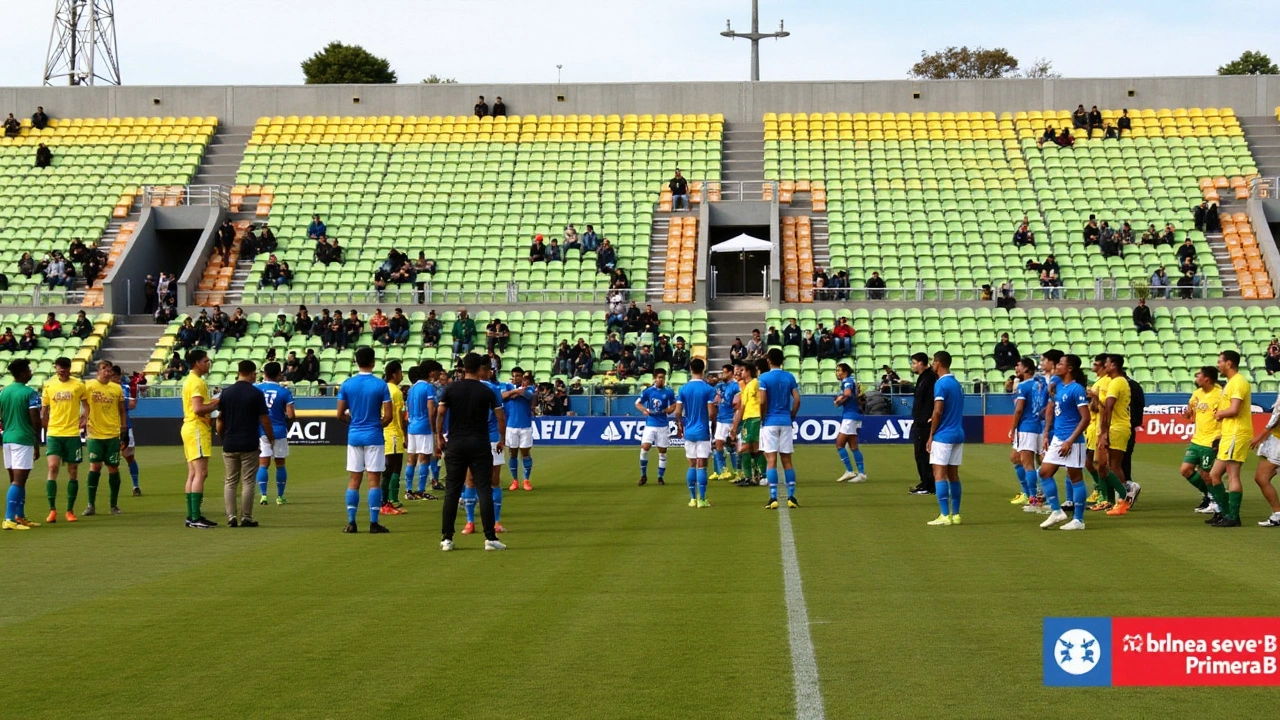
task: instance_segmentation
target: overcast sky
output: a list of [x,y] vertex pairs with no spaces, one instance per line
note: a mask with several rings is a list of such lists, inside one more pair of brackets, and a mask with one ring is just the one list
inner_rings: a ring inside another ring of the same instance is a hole
[[[750,0],[223,0],[115,0],[121,76],[129,85],[241,84],[301,84],[300,62],[331,40],[358,44],[390,61],[401,82],[416,82],[432,73],[478,83],[554,82],[561,63],[565,83],[748,79],[749,42],[718,37],[728,18],[736,30],[750,29]],[[773,31],[782,17],[792,37],[762,42],[762,80],[901,79],[923,51],[955,45],[1005,47],[1025,64],[1038,57],[1049,58],[1064,76],[1097,77],[1210,74],[1248,48],[1263,51],[1280,61],[1280,14],[1269,4],[1243,0],[1138,2],[914,1],[761,0],[761,29]],[[0,86],[39,85],[49,42],[54,0],[5,0],[0,23]]]

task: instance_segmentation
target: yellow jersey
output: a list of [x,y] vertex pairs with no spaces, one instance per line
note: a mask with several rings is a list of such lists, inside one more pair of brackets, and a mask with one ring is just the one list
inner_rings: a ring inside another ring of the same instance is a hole
[[1221,420],[1216,418],[1215,413],[1222,407],[1222,388],[1215,384],[1208,391],[1198,388],[1192,393],[1190,404],[1195,416],[1195,431],[1191,443],[1205,447],[1211,447],[1216,440],[1221,436]]
[[1091,389],[1093,390],[1096,396],[1098,406],[1097,411],[1091,413],[1089,428],[1096,431],[1100,423],[1101,414],[1101,410],[1105,405],[1108,395],[1108,389],[1110,385],[1111,379],[1106,377],[1101,377],[1095,381]]
[[1223,418],[1221,422],[1221,431],[1223,439],[1232,439],[1250,441],[1253,436],[1252,428],[1251,395],[1251,389],[1249,381],[1243,372],[1237,372],[1226,384],[1222,398],[1221,409],[1227,409],[1232,400],[1241,399],[1241,408],[1238,416],[1234,417]]
[[193,398],[199,396],[206,403],[211,401],[207,385],[203,378],[192,372],[184,380],[182,392],[183,414],[184,423],[198,423],[207,427],[211,423],[207,415],[197,415],[194,410]]
[[[393,439],[405,440],[406,436],[403,422],[404,414],[404,396],[399,386],[391,383],[387,383],[392,405],[392,422],[383,428],[385,445],[389,446],[393,445]],[[405,443],[401,442],[396,447],[403,448]]]
[[761,413],[759,395],[759,384],[757,379],[753,378],[746,386],[741,393],[743,413],[743,419],[761,418]]
[[1116,401],[1113,406],[1110,418],[1110,428],[1117,429],[1127,432],[1131,429],[1131,416],[1130,411],[1131,391],[1127,378],[1122,375],[1111,379],[1105,396],[1109,399],[1114,397]]
[[72,378],[64,382],[55,377],[45,383],[42,393],[42,403],[49,408],[49,418],[46,436],[57,437],[80,437],[81,404],[87,399],[85,387],[80,380]]
[[113,382],[101,383],[95,378],[85,384],[89,406],[87,427],[89,439],[102,440],[119,438],[122,429],[120,414],[120,409],[123,404],[123,391],[120,385]]

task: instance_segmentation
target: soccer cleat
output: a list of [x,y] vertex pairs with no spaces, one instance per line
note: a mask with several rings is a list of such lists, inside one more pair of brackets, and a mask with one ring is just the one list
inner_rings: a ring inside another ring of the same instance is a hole
[[1280,513],[1273,513],[1267,520],[1261,521],[1257,524],[1262,527],[1280,527]]
[[1060,510],[1059,510],[1053,512],[1039,525],[1043,529],[1048,529],[1058,524],[1065,523],[1070,517]]
[[494,533],[506,533],[507,531],[504,526],[502,526],[500,522],[495,522],[494,527]]
[[778,509],[779,503],[777,499],[771,499],[766,503],[765,508],[768,509]]
[[950,516],[950,525],[960,525],[962,521],[961,520],[961,516],[958,514],[954,514]]
[[183,520],[185,527],[190,528],[197,528],[197,525],[191,519],[187,518]]
[[287,504],[288,502],[286,498],[282,496],[276,498],[276,504],[279,506]]
[[526,479],[523,483],[523,491],[533,491],[533,487],[530,480]]
[[1201,502],[1193,511],[1197,513],[1204,513],[1209,512],[1208,508],[1213,504],[1213,502],[1210,496],[1206,494],[1202,498]]
[[193,522],[202,527],[206,529],[215,528],[219,525],[215,522],[210,520],[202,516]]
[[110,515],[121,515],[122,513],[121,509],[117,506],[112,506],[110,509]]
[[1225,517],[1220,511],[1215,511],[1213,515],[1208,519],[1204,521],[1204,524],[1209,525],[1214,525]]
[[857,474],[852,471],[846,471],[838,478],[837,478],[836,482],[850,482],[855,478]]
[[380,514],[385,515],[401,515],[406,514],[405,511],[386,502],[380,509]]
[[142,493],[139,487],[134,487],[132,490],[132,496],[134,497],[138,497],[142,496]]
[[855,478],[849,482],[856,483],[863,483],[867,482],[867,477],[865,473],[859,472]]
[[700,499],[696,501],[696,506],[699,508],[708,508],[712,505],[705,499]]
[[1094,490],[1086,499],[1086,505],[1092,505],[1098,503],[1101,499],[1099,494],[1097,490]]
[[449,552],[454,549],[454,545],[452,539],[443,539],[440,544],[442,552]]
[[381,534],[390,533],[389,529],[382,525],[378,523],[374,522],[369,524],[369,534]]
[[227,522],[227,526],[231,528],[239,527],[239,522],[237,518],[233,516],[234,517],[229,517]]
[[508,549],[503,543],[495,539],[496,540],[486,540],[483,548],[487,551],[500,551]]
[[508,491],[515,491],[519,489],[518,481],[513,480],[508,488]]
[[251,519],[246,518],[241,520],[238,527],[244,528],[248,528],[259,527],[259,523]]
[[462,534],[466,535],[474,533],[475,529],[474,522],[467,522],[462,530]]
[[1131,509],[1136,503],[1141,491],[1141,485],[1136,482],[1129,482],[1126,486],[1127,491],[1126,496],[1126,501],[1127,509]]
[[445,490],[445,485],[437,480],[433,480],[430,486],[433,490],[441,491]]
[[641,475],[638,482],[638,486],[643,486],[647,484],[647,476],[643,475]]
[[1086,526],[1083,521],[1075,520],[1074,519],[1058,528],[1061,530],[1084,530]]
[[82,515],[86,517],[96,515],[96,509],[94,505],[91,504],[86,506],[85,510],[83,511]]
[[793,496],[789,496],[786,501],[788,508],[800,508],[798,501]]
[[1220,508],[1215,501],[1210,500],[1209,504],[1202,509],[1197,509],[1196,512],[1202,514],[1209,514],[1211,515],[1220,512]]
[[353,534],[358,533],[358,528],[355,522],[349,522],[343,529],[342,533]]
[[1104,500],[1100,500],[1100,501],[1092,505],[1088,506],[1088,511],[1107,511],[1111,509],[1112,505]]
[[1120,499],[1116,503],[1112,509],[1106,511],[1106,514],[1110,516],[1122,516],[1128,513],[1129,505],[1128,500]]
[[665,486],[665,482],[663,478],[658,476],[657,480],[657,484],[660,486]]
[[1040,510],[1040,506],[1037,504],[1027,504],[1022,507],[1022,511],[1025,513],[1037,514]]
[[719,473],[708,473],[708,481],[718,481],[722,479],[722,475]]
[[265,506],[269,504],[269,500],[267,496],[263,495],[259,501],[259,506]]
[[15,521],[8,520],[4,520],[0,527],[4,530],[8,530],[25,531],[30,529],[30,528]]
[[1237,518],[1223,516],[1221,520],[1214,524],[1214,527],[1241,527],[1241,521]]
[[423,492],[420,499],[425,500],[433,501],[438,499],[437,497],[429,493]]
[[927,522],[926,524],[930,526],[949,526],[951,523],[950,516],[941,513],[938,517],[933,520]]
[[69,510],[64,513],[64,517],[67,522],[77,522],[79,518],[71,511]]
[[757,485],[761,487],[767,487],[768,483],[766,478],[761,478],[757,480]]
[[390,504],[392,507],[398,510],[403,510],[403,503],[398,501],[392,501]]
[[693,498],[691,498],[688,503],[688,507],[694,508],[697,507],[697,500]]
[[31,521],[24,517],[17,517],[15,520],[17,523],[26,527],[31,528],[38,527],[40,524]]
[[1028,498],[1025,493],[1019,493],[1010,500],[1010,504],[1017,505],[1026,505],[1028,501]]
[[935,494],[935,491],[931,490],[922,484],[917,484],[917,485],[909,489],[909,494],[918,495],[931,495]]

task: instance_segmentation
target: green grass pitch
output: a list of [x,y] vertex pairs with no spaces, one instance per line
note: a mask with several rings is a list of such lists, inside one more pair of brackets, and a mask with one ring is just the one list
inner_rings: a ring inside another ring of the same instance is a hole
[[[0,646],[5,648],[0,717],[541,718],[787,718],[795,715],[777,516],[763,508],[766,491],[712,482],[709,510],[688,509],[681,451],[673,451],[669,485],[638,488],[635,449],[535,449],[535,493],[506,493],[507,553],[484,553],[481,536],[460,536],[453,554],[438,551],[439,503],[408,503],[409,515],[387,518],[389,536],[344,535],[342,448],[295,448],[290,461],[290,505],[257,508],[261,529],[188,530],[181,526],[183,466],[179,448],[139,448],[145,497],[121,499],[126,514],[0,534]],[[912,464],[908,446],[866,446],[868,484],[836,484],[840,465],[831,447],[802,447],[796,457],[802,508],[791,513],[826,713],[828,718],[1179,717],[1206,712],[1236,718],[1274,710],[1275,689],[1048,689],[1041,685],[1041,618],[1047,615],[1271,615],[1280,607],[1280,532],[1256,528],[1267,509],[1251,479],[1246,479],[1243,529],[1208,529],[1191,510],[1199,498],[1176,473],[1182,447],[1142,446],[1135,466],[1145,492],[1128,518],[1089,517],[1083,534],[1038,530],[1038,520],[1007,504],[1017,485],[1002,446],[967,446],[963,527],[926,527],[938,511],[934,498],[908,496]],[[221,521],[221,480],[209,484],[204,514]],[[42,471],[28,492],[30,516],[43,520]]]

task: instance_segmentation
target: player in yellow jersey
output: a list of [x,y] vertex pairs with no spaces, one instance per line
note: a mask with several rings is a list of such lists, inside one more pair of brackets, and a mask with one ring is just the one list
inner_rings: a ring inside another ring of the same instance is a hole
[[[1246,458],[1252,440],[1251,391],[1249,379],[1237,368],[1241,357],[1237,351],[1225,350],[1219,354],[1218,369],[1228,380],[1224,389],[1221,409],[1214,415],[1222,421],[1219,450],[1210,476],[1209,487],[1221,511],[1206,523],[1218,527],[1237,527],[1241,525],[1239,515],[1242,498],[1241,468]],[[1224,474],[1228,480],[1224,491],[1222,482]]]
[[1109,381],[1106,391],[1106,397],[1099,426],[1096,465],[1110,492],[1114,492],[1117,498],[1112,508],[1107,511],[1107,515],[1118,516],[1125,515],[1131,505],[1123,469],[1124,456],[1132,433],[1130,407],[1131,393],[1128,381],[1123,372],[1123,355],[1111,353],[1106,355],[1104,370]]
[[1115,499],[1109,491],[1097,465],[1097,442],[1103,407],[1106,401],[1106,392],[1110,385],[1110,379],[1106,377],[1105,366],[1106,354],[1099,354],[1093,359],[1092,370],[1096,377],[1095,382],[1086,390],[1090,403],[1090,422],[1085,432],[1086,446],[1085,468],[1094,481],[1094,492],[1092,496],[1095,502],[1089,510],[1106,510],[1111,508]]
[[85,384],[89,408],[87,428],[90,470],[88,478],[88,488],[89,502],[83,514],[88,517],[96,513],[95,505],[102,467],[105,463],[108,471],[110,511],[113,516],[121,514],[118,504],[120,485],[119,468],[122,444],[126,442],[128,437],[124,396],[122,386],[113,378],[113,364],[109,361],[104,360],[98,362],[96,378]]
[[405,513],[399,500],[400,477],[407,440],[404,396],[400,386],[404,378],[400,361],[392,361],[387,363],[384,369],[384,379],[387,383],[392,405],[392,421],[383,428],[384,438],[385,472],[387,478],[383,504],[380,511],[384,515],[400,515]]
[[736,436],[741,429],[742,448],[740,452],[745,478],[735,483],[743,486],[756,485],[764,481],[765,467],[765,459],[759,448],[759,439],[761,423],[761,416],[759,398],[758,369],[751,361],[737,367],[737,380],[742,390],[736,399],[737,410],[729,435]]
[[1259,462],[1255,475],[1255,480],[1273,511],[1268,519],[1258,523],[1263,527],[1280,527],[1280,499],[1271,481],[1280,465],[1280,399],[1278,399],[1272,409],[1272,413],[1265,427],[1265,432],[1253,440],[1251,447],[1255,448],[1259,457]]
[[71,362],[69,358],[60,357],[55,360],[55,378],[46,382],[42,392],[42,410],[41,421],[46,434],[48,475],[46,489],[50,510],[46,523],[54,523],[57,519],[56,506],[57,482],[60,467],[65,461],[68,471],[66,521],[75,523],[77,519],[73,511],[79,488],[78,466],[82,461],[81,431],[86,425],[88,405],[84,384],[70,376]]
[[182,399],[184,417],[181,433],[188,468],[185,488],[188,508],[185,525],[190,528],[203,529],[216,527],[217,523],[204,518],[201,511],[204,486],[208,473],[208,462],[212,449],[212,430],[209,417],[218,407],[218,398],[211,398],[204,376],[208,373],[211,363],[206,351],[197,349],[190,352],[187,360],[190,371],[183,384]]
[[1203,499],[1195,512],[1211,514],[1220,511],[1209,491],[1207,480],[1214,464],[1221,434],[1221,422],[1215,415],[1221,405],[1222,390],[1218,383],[1219,374],[1216,367],[1204,366],[1195,375],[1196,390],[1192,393],[1188,406],[1183,413],[1183,418],[1195,421],[1195,429],[1190,443],[1185,452],[1180,473],[1194,487],[1202,493]]

